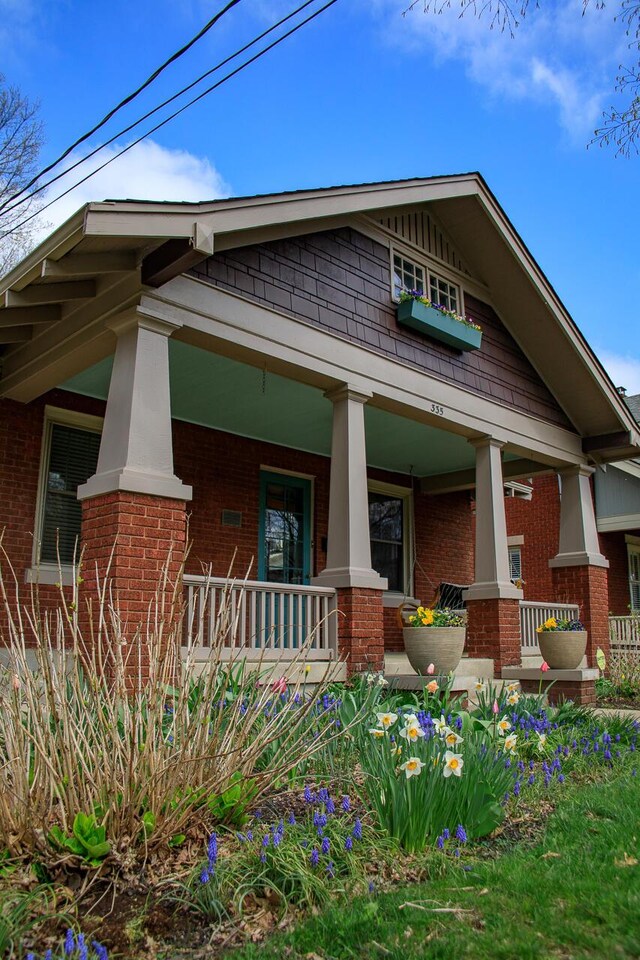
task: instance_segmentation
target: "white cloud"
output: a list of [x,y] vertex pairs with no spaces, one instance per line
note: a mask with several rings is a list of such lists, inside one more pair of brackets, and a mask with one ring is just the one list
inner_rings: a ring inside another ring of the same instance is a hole
[[624,387],[629,395],[640,394],[640,357],[635,357],[628,354],[622,355],[607,351],[599,353],[599,358],[615,385]]
[[615,22],[610,12],[597,9],[592,2],[583,13],[583,0],[547,1],[538,9],[531,3],[528,14],[511,33],[496,25],[491,29],[491,11],[497,8],[488,5],[484,15],[475,17],[472,6],[461,16],[461,4],[456,0],[436,13],[423,13],[421,2],[405,16],[399,16],[397,0],[374,0],[374,9],[382,24],[386,42],[415,54],[430,55],[438,62],[456,60],[462,63],[469,78],[497,98],[551,105],[556,109],[560,124],[570,136],[582,142],[591,133],[612,90],[617,69],[626,48],[623,25]]
[[[110,164],[44,211],[40,219],[47,223],[39,229],[39,239],[63,222],[86,202],[110,199],[124,199],[190,201],[212,200],[229,195],[229,186],[207,158],[195,156],[187,151],[166,148],[152,140],[146,140],[132,148],[122,156],[116,156],[123,147],[115,144],[105,149],[51,186],[43,197],[47,203],[107,161],[112,160]],[[65,167],[79,159],[82,154],[74,154],[65,161]]]

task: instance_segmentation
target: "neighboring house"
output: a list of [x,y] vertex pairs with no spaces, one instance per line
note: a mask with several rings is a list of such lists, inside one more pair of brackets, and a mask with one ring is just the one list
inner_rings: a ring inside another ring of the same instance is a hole
[[[562,515],[553,533],[542,518],[539,535],[553,537],[546,602],[566,597],[579,605],[590,632],[589,657],[606,641],[606,562],[598,546],[590,488],[593,465],[640,456],[640,433],[635,421],[480,174],[468,174],[188,204],[111,201],[86,205],[7,276],[1,283],[0,341],[4,342],[0,383],[0,519],[6,548],[21,581],[57,582],[56,550],[69,579],[76,536],[84,548],[83,594],[95,592],[95,564],[103,571],[113,548],[111,574],[125,629],[131,633],[143,617],[171,548],[171,572],[177,576],[188,539],[185,585],[191,603],[203,599],[202,566],[210,566],[219,594],[229,570],[252,579],[239,613],[239,640],[253,656],[270,636],[286,658],[327,610],[337,606],[341,615],[321,625],[313,643],[315,659],[345,656],[351,669],[382,668],[385,649],[398,649],[397,607],[407,595],[429,602],[443,582],[469,585],[467,655],[494,659],[495,673],[520,662],[520,590],[511,582],[503,484],[526,507],[527,478],[554,469],[563,477]],[[399,323],[398,300],[405,288],[419,289],[482,327],[481,348],[461,351],[418,316]]]
[[[608,611],[614,617],[623,617],[640,610],[640,460],[631,459],[615,463],[600,464],[594,472],[592,490],[601,553],[609,560],[608,581]],[[525,581],[524,592],[526,600],[539,601],[549,597],[552,588],[551,573],[548,563],[555,553],[559,527],[562,484],[555,475],[535,477],[530,487],[529,503],[507,502],[507,515],[509,554],[512,565],[512,577],[519,576]],[[626,397],[624,390],[618,389],[636,421],[640,420],[640,395]]]

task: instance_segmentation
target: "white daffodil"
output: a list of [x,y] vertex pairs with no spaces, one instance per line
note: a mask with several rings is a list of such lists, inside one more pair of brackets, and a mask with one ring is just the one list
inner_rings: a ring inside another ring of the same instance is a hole
[[405,725],[409,726],[410,725],[418,724],[419,722],[416,714],[410,713],[412,714],[405,714],[403,718]]
[[519,685],[517,682],[513,682],[509,684],[508,684],[506,688],[507,692],[509,693],[518,692]]
[[507,751],[514,752],[516,748],[517,744],[517,738],[516,734],[510,734],[505,738],[504,745],[504,750]]
[[444,740],[448,748],[455,748],[458,744],[463,742],[463,738],[457,734],[454,730],[448,729],[444,736]]
[[396,722],[397,718],[397,714],[390,712],[381,712],[376,714],[376,718],[380,726],[386,729],[391,726]]
[[507,699],[507,703],[512,706],[518,704],[520,697],[519,693],[515,692],[510,693]]
[[484,683],[480,680],[478,679],[475,684],[475,689],[476,691],[480,691],[484,688]]
[[379,739],[383,738],[385,735],[385,729],[371,728],[370,727],[369,732],[374,738]]
[[464,762],[462,755],[456,754],[449,750],[447,750],[444,755],[444,762],[443,775],[446,779],[452,775],[459,777],[462,775],[462,770]]
[[500,736],[504,736],[511,728],[511,724],[506,715],[497,723],[497,729]]
[[537,733],[538,738],[538,742],[537,746],[540,751],[544,751],[546,745],[547,739],[547,735],[543,733]]
[[437,733],[442,736],[444,735],[445,731],[449,729],[445,720],[444,715],[441,715],[441,719],[433,721],[434,727]]
[[418,757],[411,757],[406,761],[400,765],[400,769],[404,771],[407,779],[413,776],[416,776],[420,774],[425,764]]
[[370,673],[369,672],[366,676],[366,680],[367,684],[371,685],[374,683],[375,679],[374,675]]
[[387,686],[388,685],[388,681],[384,676],[383,674],[379,674],[376,681],[378,686],[383,687]]
[[402,749],[401,745],[396,744],[392,744],[391,747],[391,756],[398,756],[402,754]]
[[420,725],[416,722],[406,726],[400,731],[400,736],[404,738],[409,742],[415,742],[420,738],[426,736]]

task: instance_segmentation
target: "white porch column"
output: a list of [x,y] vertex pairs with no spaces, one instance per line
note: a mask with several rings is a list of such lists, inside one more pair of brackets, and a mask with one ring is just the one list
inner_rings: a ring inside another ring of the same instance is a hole
[[576,465],[559,471],[561,479],[561,495],[559,549],[558,554],[548,562],[551,567],[581,566],[586,565],[608,567],[609,563],[600,551],[590,480],[595,468],[584,465]]
[[117,336],[117,341],[96,474],[78,489],[78,498],[82,500],[114,491],[126,491],[183,500],[191,500],[192,489],[180,481],[173,472],[169,370],[168,338],[179,326],[135,311],[118,319],[111,325]]
[[475,580],[465,595],[466,600],[505,599],[522,599],[522,591],[511,583],[509,566],[504,498],[504,483],[502,471],[502,442],[492,437],[486,437],[470,441],[476,449],[476,532],[475,555]]
[[364,414],[364,405],[372,395],[351,388],[347,383],[325,395],[333,402],[333,418],[327,559],[327,566],[312,582],[316,584],[343,588],[356,587],[383,590],[387,588],[387,580],[380,577],[371,567]]

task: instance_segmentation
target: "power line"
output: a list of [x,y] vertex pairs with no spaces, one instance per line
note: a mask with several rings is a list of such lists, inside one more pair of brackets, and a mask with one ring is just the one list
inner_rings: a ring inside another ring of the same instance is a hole
[[[24,194],[25,187],[21,193],[17,195],[18,199],[11,206],[1,205],[0,211],[4,215],[24,204],[56,182],[89,160],[103,149],[134,129],[147,119],[192,89],[204,80],[243,53],[310,5],[317,0],[305,0],[305,2],[250,41],[157,106],[98,146],[71,165],[44,183],[39,183],[37,187],[28,194]],[[41,172],[31,183],[37,182],[42,175]],[[68,149],[63,156],[69,155]]]
[[0,207],[0,211],[4,209],[6,205],[16,199],[26,190],[30,189],[41,177],[45,175],[61,162],[76,148],[101,128],[118,112],[125,106],[131,102],[156,79],[165,69],[182,56],[200,39],[233,7],[238,4],[241,0],[231,0],[205,24],[203,28],[186,44],[173,54],[162,64],[134,91],[126,97],[106,114],[94,127],[79,138],[70,146],[54,161],[42,170],[18,192],[9,197]]
[[323,6],[232,71],[156,125],[84,177],[11,229],[2,234],[2,238],[9,236],[25,225],[51,206],[106,167],[189,108],[198,102],[274,48],[336,3],[339,0],[329,0]]

